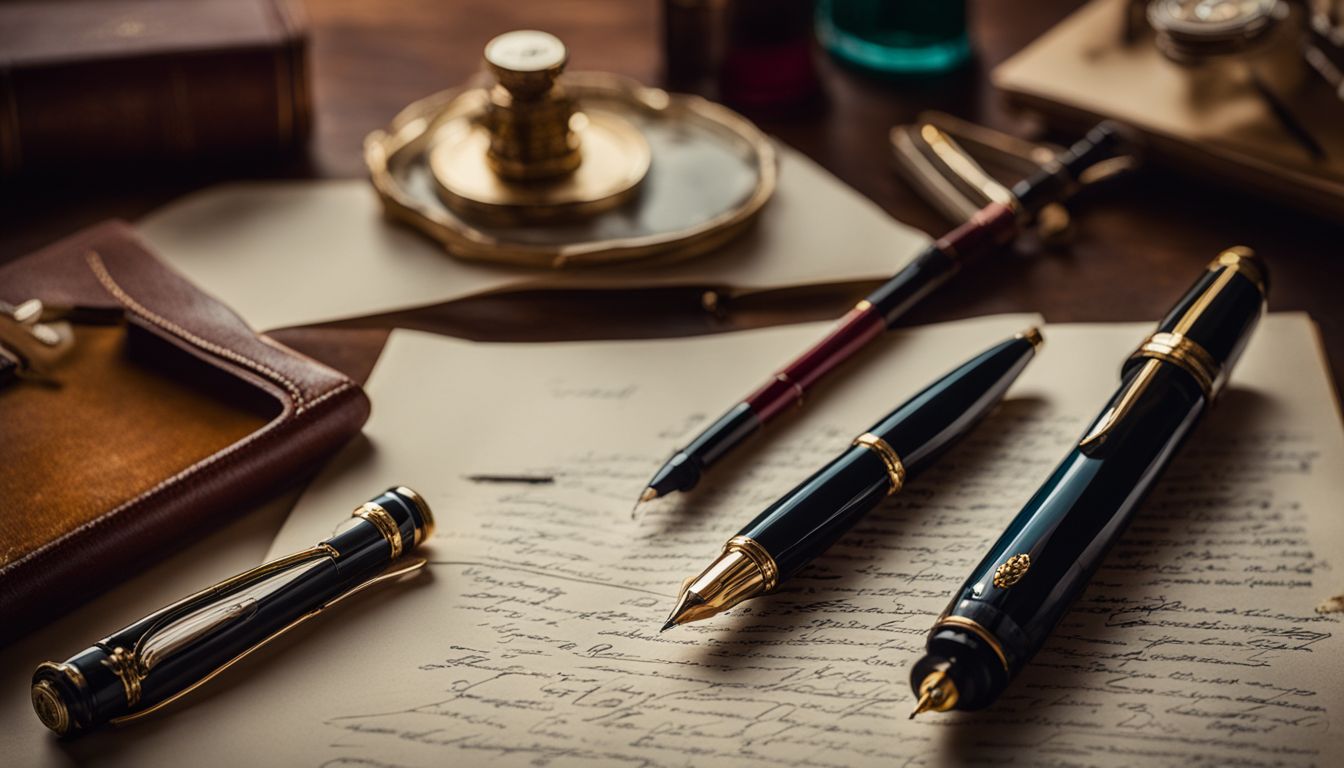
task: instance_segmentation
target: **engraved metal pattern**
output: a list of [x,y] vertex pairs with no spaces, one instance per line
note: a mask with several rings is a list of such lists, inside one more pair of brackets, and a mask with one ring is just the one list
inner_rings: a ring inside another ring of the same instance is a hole
[[354,511],[353,516],[359,517],[373,524],[384,538],[388,541],[391,548],[390,559],[395,560],[401,555],[403,547],[401,534],[398,526],[390,514],[380,505],[369,502],[362,505]]
[[871,433],[864,433],[853,440],[854,446],[862,446],[874,452],[882,461],[887,471],[889,482],[888,496],[900,490],[903,485],[906,475],[906,470],[898,455],[885,440]]
[[134,707],[140,699],[142,678],[136,667],[134,651],[129,651],[121,647],[115,647],[107,659],[103,659],[101,663],[112,671],[119,679],[123,686],[128,707]]
[[779,571],[775,560],[765,548],[755,540],[745,536],[735,536],[725,544],[724,552],[737,551],[747,556],[760,570],[763,580],[763,591],[772,591],[778,584]]
[[43,680],[33,685],[31,691],[32,704],[36,713],[43,724],[51,730],[58,734],[63,735],[69,731],[70,719],[68,710],[64,702],[55,688],[49,681]]
[[1005,589],[1017,584],[1027,573],[1031,564],[1030,557],[1027,553],[1014,555],[1006,560],[996,569],[992,582],[995,587]]

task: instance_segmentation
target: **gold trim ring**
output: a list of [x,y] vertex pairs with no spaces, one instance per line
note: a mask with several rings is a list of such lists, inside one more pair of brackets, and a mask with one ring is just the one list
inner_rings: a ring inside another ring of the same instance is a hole
[[903,464],[898,455],[884,439],[871,433],[865,433],[854,439],[853,445],[865,447],[875,453],[882,461],[887,471],[890,484],[888,495],[893,494],[900,490],[907,474]]
[[1220,377],[1219,367],[1210,354],[1201,346],[1182,334],[1171,332],[1158,332],[1151,335],[1131,357],[1138,358],[1151,358],[1174,364],[1183,369],[1193,377],[1207,399],[1211,399],[1215,393],[1215,383]]
[[395,560],[401,555],[403,547],[401,534],[398,526],[390,514],[381,506],[371,502],[367,502],[355,510],[352,515],[363,519],[374,525],[391,546],[390,560]]
[[394,490],[412,500],[420,513],[423,521],[423,527],[415,526],[412,548],[418,547],[422,540],[432,537],[436,526],[433,514],[428,504],[419,493],[406,486],[398,486]]
[[1004,651],[997,638],[984,627],[974,620],[965,617],[954,615],[943,616],[939,622],[935,624],[931,632],[935,632],[941,627],[949,625],[967,631],[976,636],[990,646],[1000,661],[1005,671],[1009,671],[1009,665]]
[[760,543],[751,538],[739,535],[732,538],[724,545],[724,552],[738,551],[751,560],[757,567],[762,575],[764,591],[772,591],[778,584],[778,568],[774,559]]

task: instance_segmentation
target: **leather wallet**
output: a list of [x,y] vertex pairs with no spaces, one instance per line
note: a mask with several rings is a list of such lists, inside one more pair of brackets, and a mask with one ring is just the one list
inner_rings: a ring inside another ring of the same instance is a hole
[[347,377],[254,331],[241,318],[155,258],[126,224],[109,221],[0,267],[0,302],[13,307],[42,301],[43,318],[68,328],[72,343],[41,379],[20,372],[0,388],[0,644],[63,611],[175,549],[179,542],[220,522],[284,484],[297,480],[359,431],[371,407],[363,391]]

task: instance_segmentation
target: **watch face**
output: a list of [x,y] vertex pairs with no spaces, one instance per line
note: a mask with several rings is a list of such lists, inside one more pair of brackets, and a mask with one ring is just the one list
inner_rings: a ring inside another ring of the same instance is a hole
[[1147,7],[1148,22],[1156,33],[1158,47],[1171,58],[1193,60],[1205,56],[1242,51],[1261,40],[1284,15],[1286,9],[1281,0],[1153,0]]
[[1211,25],[1222,26],[1232,24],[1244,24],[1254,19],[1268,15],[1270,9],[1275,4],[1275,0],[1161,0],[1153,5],[1161,5],[1164,12],[1173,20],[1195,25]]

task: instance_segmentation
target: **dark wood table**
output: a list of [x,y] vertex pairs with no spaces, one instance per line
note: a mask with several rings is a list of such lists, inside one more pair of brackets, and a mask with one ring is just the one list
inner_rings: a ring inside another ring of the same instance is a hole
[[[1077,229],[1069,248],[1027,257],[1007,254],[965,274],[906,318],[916,324],[997,312],[1037,311],[1051,321],[1155,320],[1221,247],[1249,244],[1269,259],[1273,273],[1272,310],[1306,310],[1319,322],[1333,368],[1344,370],[1344,315],[1336,301],[1344,276],[1340,225],[1162,170],[1151,168],[1077,205]],[[553,31],[569,44],[572,68],[615,71],[648,82],[660,82],[659,6],[655,0],[589,0],[585,2],[469,0],[306,0],[312,27],[311,66],[317,121],[309,156],[296,167],[270,171],[277,176],[362,177],[361,140],[410,101],[458,83],[477,70],[484,41],[509,29],[532,27]],[[903,221],[934,233],[946,229],[946,222],[902,183],[890,166],[887,130],[927,109],[937,109],[1006,130],[1022,130],[1023,119],[1010,113],[988,82],[988,71],[1080,5],[1079,0],[1036,0],[1029,2],[972,1],[973,64],[959,73],[911,82],[882,82],[847,71],[820,56],[826,106],[810,114],[760,120],[765,129],[805,153]],[[863,291],[863,286],[848,286],[802,301],[776,300],[729,306],[724,317],[706,316],[694,291],[589,294],[581,301],[537,293],[470,299],[428,310],[279,332],[276,336],[361,378],[366,374],[392,325],[406,325],[469,337],[494,339],[591,338],[688,334],[836,316]],[[174,197],[218,179],[209,174],[190,178],[117,178],[56,185],[7,196],[0,225],[0,260],[12,258],[107,216],[133,219]]]

